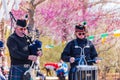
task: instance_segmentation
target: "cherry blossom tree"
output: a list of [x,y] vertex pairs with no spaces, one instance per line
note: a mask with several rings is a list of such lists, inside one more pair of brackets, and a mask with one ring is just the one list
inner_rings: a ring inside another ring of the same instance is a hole
[[[97,31],[97,34],[100,34],[100,33],[113,30],[115,27],[117,30],[119,23],[120,25],[119,18],[119,13],[118,15],[119,9],[120,8],[115,6],[120,3],[120,2],[114,1],[110,0],[112,1],[102,0],[104,1],[95,0],[97,1],[81,0],[62,0],[64,1],[58,0],[26,0],[28,1],[23,1],[20,5],[20,9],[21,9],[28,12],[27,13],[29,16],[29,27],[31,30],[35,28],[39,28],[39,29],[43,34],[51,36],[55,38],[56,39],[64,40],[67,41],[73,38],[74,34],[74,26],[77,24],[79,24],[85,21],[87,23],[87,27],[89,31],[90,35],[95,33],[96,30],[99,30],[100,26],[101,28],[105,27],[105,29],[104,31],[100,30],[99,33]],[[112,6],[111,5],[115,7],[108,8],[108,6]],[[15,12],[17,13],[19,13],[20,11]],[[25,13],[24,12],[23,14],[25,15]],[[12,11],[14,12],[16,11]],[[21,13],[22,14],[22,10]],[[47,34],[48,33],[50,34]]]
[[[38,27],[45,27],[46,30],[51,32],[52,37],[53,36],[56,36],[57,40],[60,37],[61,40],[68,40],[69,38],[69,36],[73,35],[74,31],[74,25],[86,21],[88,26],[89,31],[92,35],[95,31],[95,30],[104,25],[104,28],[105,26],[107,30],[105,31],[110,31],[114,29],[112,28],[117,28],[119,24],[119,19],[116,18],[120,16],[119,15],[117,12],[119,11],[119,8],[117,8],[110,10],[105,10],[107,9],[107,5],[104,4],[112,3],[116,3],[118,2],[106,1],[97,1],[91,2],[87,0],[82,1],[78,0],[65,0],[61,1],[61,0],[54,1],[50,0],[52,1],[46,1],[46,3],[40,5],[40,9],[39,6],[36,10],[36,15],[41,15],[36,17],[35,18],[36,26],[39,25]],[[100,24],[102,23],[103,25]],[[115,19],[117,20],[114,20]],[[116,23],[113,23],[114,22]]]

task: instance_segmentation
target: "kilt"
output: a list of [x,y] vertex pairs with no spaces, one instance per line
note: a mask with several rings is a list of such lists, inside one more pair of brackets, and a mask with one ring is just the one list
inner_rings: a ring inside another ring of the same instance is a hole
[[29,64],[29,66],[19,65],[11,65],[11,67],[9,73],[8,80],[22,80],[22,79],[24,72],[28,70],[30,66]]

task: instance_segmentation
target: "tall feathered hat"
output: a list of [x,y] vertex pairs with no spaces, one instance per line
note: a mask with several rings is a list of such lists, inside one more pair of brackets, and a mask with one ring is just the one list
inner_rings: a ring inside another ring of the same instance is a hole
[[16,25],[17,25],[21,27],[26,27],[27,23],[25,19],[21,20],[23,19],[19,19],[16,21]]
[[79,24],[75,25],[75,32],[86,32],[86,25],[85,27],[86,23],[85,21],[83,24]]
[[17,19],[16,21],[16,19],[12,13],[13,12],[9,12],[11,19],[12,20],[13,20],[17,23],[15,24],[21,27],[26,27],[27,23],[27,20],[26,20],[28,17],[28,15],[25,16],[26,19]]

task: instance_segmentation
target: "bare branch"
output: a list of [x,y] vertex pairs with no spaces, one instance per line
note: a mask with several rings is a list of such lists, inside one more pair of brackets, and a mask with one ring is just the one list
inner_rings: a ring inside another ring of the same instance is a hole
[[35,1],[36,0],[31,0],[30,2],[33,6],[33,4]]
[[[92,4],[94,6],[100,4],[112,3],[116,4],[120,4],[120,2],[110,1],[103,1],[105,0],[101,1],[95,2]],[[92,6],[91,5],[91,7],[92,7]]]
[[45,1],[46,0],[41,0],[39,1],[35,4],[34,5],[35,7],[41,3]]
[[28,12],[28,9],[22,6],[20,6],[20,10],[21,9],[24,11]]

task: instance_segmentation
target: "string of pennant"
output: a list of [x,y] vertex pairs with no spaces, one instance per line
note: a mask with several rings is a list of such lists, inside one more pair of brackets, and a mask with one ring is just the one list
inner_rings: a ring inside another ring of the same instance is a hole
[[[113,31],[100,34],[88,36],[87,39],[91,41],[92,41],[96,38],[94,37],[98,37],[98,35],[101,39],[102,43],[104,43],[105,42],[107,37],[111,34],[115,37],[120,37],[120,29],[116,30],[113,30]],[[52,44],[48,44],[50,45],[46,45],[46,48],[54,48],[56,46]]]
[[[99,35],[101,39],[107,38],[109,35],[109,34],[113,34],[114,37],[120,37],[120,29],[112,31],[111,32],[103,33]],[[98,35],[92,35],[87,38],[92,41],[93,39],[94,41],[94,38]]]

